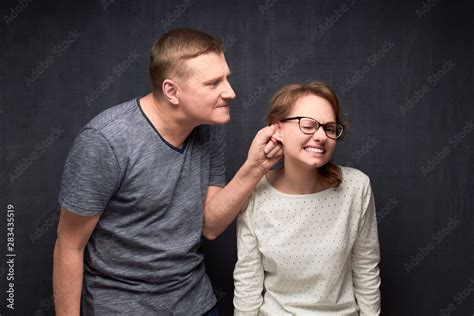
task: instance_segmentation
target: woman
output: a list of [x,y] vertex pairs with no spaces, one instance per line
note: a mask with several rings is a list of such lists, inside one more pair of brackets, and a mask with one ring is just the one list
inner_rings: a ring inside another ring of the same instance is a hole
[[283,145],[284,167],[270,172],[260,182],[237,220],[238,258],[234,272],[235,290],[234,297],[235,315],[379,315],[380,308],[379,248],[374,200],[369,178],[359,170],[335,165],[331,161],[338,140],[342,135],[344,127],[340,122],[338,100],[334,92],[324,83],[313,82],[308,84],[292,84],[279,89],[274,96],[267,117],[268,125],[277,124],[274,138]]

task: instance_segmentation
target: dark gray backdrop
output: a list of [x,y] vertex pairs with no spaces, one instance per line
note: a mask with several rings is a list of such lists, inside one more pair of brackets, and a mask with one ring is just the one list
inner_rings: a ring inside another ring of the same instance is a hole
[[[382,305],[383,315],[470,315],[474,314],[473,189],[473,42],[472,1],[454,2],[443,0],[389,1],[300,1],[264,0],[232,2],[187,0],[171,1],[136,1],[114,0],[76,1],[3,0],[1,4],[0,113],[1,218],[0,312],[7,315],[52,315],[51,282],[52,252],[58,216],[56,199],[64,161],[74,138],[80,128],[103,109],[123,101],[146,94],[150,89],[147,66],[150,46],[165,30],[176,27],[192,27],[208,32],[224,40],[227,59],[233,71],[232,82],[238,96],[232,104],[232,122],[226,126],[226,162],[229,179],[245,159],[248,146],[256,131],[262,126],[267,101],[275,90],[283,84],[318,79],[330,83],[340,96],[343,112],[351,115],[351,125],[345,139],[339,143],[334,161],[361,169],[371,177],[376,199],[381,247]],[[208,271],[214,285],[222,315],[231,315],[233,290],[232,272],[236,257],[234,227],[230,227],[218,240],[203,243]],[[14,249],[7,249],[7,218],[14,217]],[[9,283],[13,275],[14,311],[7,308]]]

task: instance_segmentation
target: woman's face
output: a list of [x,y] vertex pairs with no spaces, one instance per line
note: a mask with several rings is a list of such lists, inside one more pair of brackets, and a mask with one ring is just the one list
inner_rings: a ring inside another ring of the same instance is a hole
[[[327,137],[327,136],[322,126],[312,135],[305,134],[299,129],[298,120],[291,120],[278,123],[278,139],[283,145],[283,151],[285,159],[285,166],[289,163],[306,168],[319,168],[326,164],[331,158],[336,147],[336,140]],[[315,95],[306,95],[298,99],[295,104],[288,117],[293,117],[302,116],[312,118],[323,124],[336,121],[335,113],[331,105],[327,100]]]

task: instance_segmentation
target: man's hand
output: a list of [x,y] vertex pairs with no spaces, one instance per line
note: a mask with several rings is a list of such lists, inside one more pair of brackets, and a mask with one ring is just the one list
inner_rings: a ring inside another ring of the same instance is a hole
[[280,160],[283,154],[281,143],[273,137],[276,128],[275,124],[259,130],[251,144],[246,162],[256,176],[260,178],[277,162]]
[[228,225],[234,220],[244,205],[253,190],[261,179],[266,173],[282,156],[282,148],[280,143],[273,138],[275,131],[275,126],[270,126],[260,130],[255,137],[250,147],[247,159],[243,166],[239,169],[233,179],[223,188],[209,186],[205,204],[203,231],[203,235],[208,239],[214,239],[225,230]]

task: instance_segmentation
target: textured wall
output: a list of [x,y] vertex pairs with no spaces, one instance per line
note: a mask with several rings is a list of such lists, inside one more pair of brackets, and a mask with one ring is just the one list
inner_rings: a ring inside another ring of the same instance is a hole
[[[282,84],[317,79],[329,82],[339,94],[343,110],[351,115],[351,125],[344,140],[339,143],[334,161],[361,169],[371,177],[376,199],[382,255],[381,267],[383,315],[472,315],[474,308],[473,173],[473,30],[471,1],[452,2],[435,0],[397,1],[285,1],[281,0],[229,1],[180,0],[176,1],[136,1],[114,0],[79,1],[3,0],[0,5],[1,50],[0,55],[0,198],[2,213],[0,220],[0,312],[7,315],[52,315],[51,284],[52,251],[58,216],[56,199],[64,160],[75,136],[83,125],[105,108],[147,93],[150,89],[147,67],[150,47],[165,29],[177,27],[198,28],[224,40],[237,98],[232,105],[232,121],[227,126],[226,161],[229,179],[245,159],[248,146],[256,131],[262,126],[267,101],[273,92]],[[236,257],[234,228],[230,227],[217,241],[203,243],[208,271],[216,290],[222,315],[230,315],[232,308],[232,272]],[[13,276],[15,311],[7,309],[10,285]],[[8,233],[14,233],[14,249],[7,249]]]

